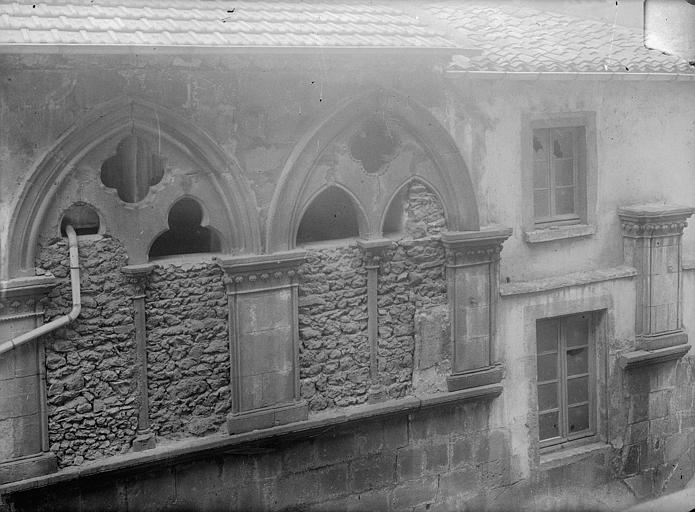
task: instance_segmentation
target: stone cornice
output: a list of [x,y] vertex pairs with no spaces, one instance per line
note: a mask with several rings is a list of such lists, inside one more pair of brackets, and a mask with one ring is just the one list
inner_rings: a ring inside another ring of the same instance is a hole
[[144,277],[148,275],[152,272],[155,267],[154,263],[146,263],[148,264],[129,265],[122,267],[121,270],[122,272],[130,277]]
[[441,233],[441,238],[447,253],[447,266],[471,264],[486,263],[498,260],[502,248],[502,244],[512,233],[512,228],[494,228],[477,231],[464,231],[456,232],[446,231]]
[[624,236],[636,238],[659,236],[680,235],[687,224],[687,219],[695,212],[695,208],[677,205],[657,204],[645,204],[619,208],[618,211]]

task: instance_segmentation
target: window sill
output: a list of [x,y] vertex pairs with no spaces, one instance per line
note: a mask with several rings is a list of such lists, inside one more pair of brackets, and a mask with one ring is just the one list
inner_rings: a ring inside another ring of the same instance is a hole
[[578,445],[560,448],[541,454],[540,459],[540,469],[546,470],[574,463],[594,454],[601,451],[610,449],[610,445],[600,442],[592,441],[593,438],[578,440]]
[[524,231],[524,240],[528,243],[539,243],[565,239],[588,236],[593,235],[597,229],[594,225],[580,224],[575,224],[571,225],[559,225],[546,228],[529,231]]

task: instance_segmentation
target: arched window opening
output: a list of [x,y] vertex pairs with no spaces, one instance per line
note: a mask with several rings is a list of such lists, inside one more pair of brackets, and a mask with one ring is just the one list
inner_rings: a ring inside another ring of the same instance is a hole
[[385,237],[402,237],[415,239],[438,234],[445,228],[446,224],[443,206],[438,196],[431,188],[419,181],[412,181],[402,189],[392,200],[385,215],[382,230]]
[[297,245],[314,242],[341,239],[359,236],[359,224],[355,207],[351,199],[346,192],[336,187],[331,187],[320,193],[313,201],[305,212],[299,227],[296,240]]
[[116,154],[104,161],[101,167],[101,180],[106,187],[117,189],[120,200],[130,203],[139,202],[147,196],[150,187],[160,182],[164,173],[164,159],[159,155],[151,151],[146,141],[133,134],[129,134],[118,143]]
[[169,213],[168,220],[169,230],[160,235],[151,246],[149,254],[150,259],[158,257],[182,254],[213,252],[219,252],[221,245],[219,236],[209,228],[201,226],[203,218],[202,208],[196,200],[189,198],[182,198],[173,205]]
[[61,236],[66,238],[65,226],[70,225],[74,228],[77,235],[84,235],[99,234],[100,222],[98,213],[93,207],[85,203],[74,203],[63,215],[60,225]]
[[400,140],[394,130],[381,118],[374,116],[367,119],[356,133],[350,138],[349,145],[350,153],[353,158],[361,163],[365,171],[369,173],[376,173],[396,156],[400,144]]

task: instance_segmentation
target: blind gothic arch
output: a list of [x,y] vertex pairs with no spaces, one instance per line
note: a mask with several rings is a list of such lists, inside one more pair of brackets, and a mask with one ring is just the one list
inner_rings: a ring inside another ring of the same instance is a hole
[[185,154],[204,174],[216,191],[219,205],[226,218],[219,220],[226,230],[227,245],[242,253],[256,253],[261,251],[260,232],[254,195],[242,176],[239,164],[224,153],[210,137],[185,119],[161,107],[143,101],[121,98],[100,105],[64,134],[29,174],[15,202],[8,229],[5,247],[13,249],[3,251],[0,279],[5,280],[14,277],[34,275],[34,259],[38,238],[53,200],[63,183],[83,156],[97,146],[115,138],[119,139],[134,127],[139,131],[164,139]]
[[[410,181],[419,180],[431,187],[442,201],[448,229],[454,231],[479,230],[478,209],[468,169],[454,141],[448,132],[430,112],[410,99],[390,90],[379,90],[359,98],[347,101],[338,107],[328,118],[321,122],[297,144],[285,165],[270,205],[266,231],[266,248],[269,253],[295,248],[296,233],[304,212],[319,190],[326,186],[326,179],[318,169],[320,160],[326,150],[347,132],[377,112],[397,122],[424,150],[433,163],[434,171],[430,176],[422,176],[413,170],[360,177],[360,183],[348,184],[340,181],[340,186],[349,191],[357,204],[357,209],[366,215],[366,226],[359,234],[366,238],[380,236],[384,216],[395,194]],[[375,189],[369,179],[378,181],[382,190],[377,197],[371,197],[368,192]]]

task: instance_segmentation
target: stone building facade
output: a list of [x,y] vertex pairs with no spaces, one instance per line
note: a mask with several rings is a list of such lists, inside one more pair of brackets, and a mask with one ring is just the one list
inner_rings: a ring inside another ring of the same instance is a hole
[[[610,58],[595,58],[607,38],[604,23],[502,7],[424,3],[416,16],[389,5],[335,5],[336,21],[312,4],[240,4],[236,9],[121,5],[114,0],[84,14],[72,4],[9,4],[0,93],[1,260],[0,369],[0,494],[8,510],[104,509],[359,510],[537,510],[564,507],[613,509],[683,487],[695,474],[695,376],[688,335],[695,323],[695,239],[687,225],[695,204],[695,72],[685,61],[641,48],[634,30],[618,29]],[[13,347],[19,336],[68,313],[73,306],[68,225],[77,230],[80,316],[45,335]],[[90,17],[113,25],[108,43],[89,30]],[[300,29],[296,11],[325,38],[318,43]],[[182,27],[177,47],[163,39],[172,20]],[[525,36],[516,46],[504,41],[516,30]],[[577,33],[585,43],[580,53],[570,49]],[[86,37],[89,44],[74,43],[59,38]]]

